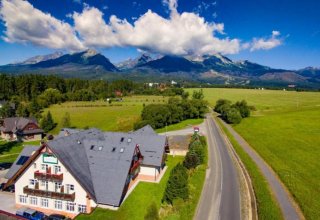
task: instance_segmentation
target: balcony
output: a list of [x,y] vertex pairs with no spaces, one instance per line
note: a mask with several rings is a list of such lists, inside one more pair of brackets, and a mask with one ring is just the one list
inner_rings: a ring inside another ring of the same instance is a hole
[[75,193],[69,194],[61,192],[54,192],[37,189],[33,189],[28,187],[29,186],[25,186],[23,189],[23,193],[29,195],[34,196],[43,197],[60,200],[73,201],[75,200]]
[[45,172],[35,171],[34,174],[34,178],[36,179],[52,181],[57,182],[62,182],[63,180],[63,176],[62,172],[61,174],[53,174],[50,172]]
[[136,160],[130,169],[130,174],[133,174],[135,170],[139,167],[142,162],[142,158],[138,158],[140,159]]

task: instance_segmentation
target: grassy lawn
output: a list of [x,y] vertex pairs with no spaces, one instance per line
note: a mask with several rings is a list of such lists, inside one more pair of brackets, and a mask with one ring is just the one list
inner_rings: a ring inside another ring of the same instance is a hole
[[163,133],[167,131],[171,131],[183,129],[194,125],[198,125],[202,123],[203,121],[203,119],[199,118],[201,119],[188,119],[179,123],[175,124],[173,124],[166,127],[168,128],[161,128],[156,130],[157,133]]
[[295,199],[300,205],[307,219],[319,219],[320,213],[320,199],[313,195],[320,195],[319,187],[320,179],[320,163],[319,159],[320,151],[320,107],[316,107],[312,109],[288,112],[280,112],[277,114],[267,115],[263,117],[253,117],[243,121],[240,125],[235,126],[235,128],[273,168],[290,191]]
[[260,220],[277,219],[283,219],[280,208],[271,192],[268,184],[266,180],[253,160],[247,154],[233,137],[230,133],[223,125],[219,120],[216,120],[219,124],[222,129],[227,136],[234,148],[244,164],[251,178],[256,197],[257,201],[258,217]]
[[65,113],[69,112],[71,120],[71,125],[76,128],[95,127],[105,131],[129,131],[133,129],[133,125],[140,117],[141,112],[144,103],[146,105],[150,104],[155,103],[159,104],[167,102],[167,97],[157,96],[134,96],[132,97],[124,97],[122,102],[113,102],[110,104],[104,101],[86,102],[68,102],[60,104],[53,105],[48,109],[45,109],[44,114],[49,110],[52,113],[54,121],[57,123],[57,127],[50,133],[57,134],[60,130],[62,128],[60,123]]
[[76,218],[79,219],[99,219],[103,220],[112,219],[112,220],[117,219],[117,220],[126,219],[135,220],[142,219],[146,213],[147,209],[153,200],[157,205],[160,208],[162,198],[171,169],[178,163],[183,161],[183,157],[175,156],[176,157],[168,156],[167,162],[168,168],[162,179],[159,184],[155,183],[140,182],[129,196],[117,211],[113,211],[105,209],[99,208],[95,209],[91,215],[81,215]]
[[320,178],[320,162],[319,158],[320,152],[320,92],[298,92],[263,90],[230,89],[203,89],[206,98],[213,107],[216,100],[220,98],[225,98],[234,101],[244,99],[248,101],[249,105],[254,105],[257,109],[250,118],[244,120],[238,125],[234,127],[264,159],[275,171],[290,191],[295,199],[298,203],[307,219],[319,219],[320,213],[320,200],[316,195],[320,194],[319,188]]
[[0,140],[0,162],[14,162],[17,157],[22,150],[23,149],[23,145],[27,146],[28,145],[39,145],[40,143],[40,141],[27,142],[22,143],[20,142],[9,142],[2,140]]

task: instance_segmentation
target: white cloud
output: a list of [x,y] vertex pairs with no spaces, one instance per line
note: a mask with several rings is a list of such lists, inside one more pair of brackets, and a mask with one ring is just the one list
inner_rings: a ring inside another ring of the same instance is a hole
[[252,44],[251,42],[251,46],[250,51],[261,50],[269,50],[281,45],[282,43],[282,39],[278,38],[280,36],[280,32],[278,31],[272,31],[272,35],[268,38],[254,38]]
[[225,36],[223,23],[212,23],[208,22],[197,14],[188,12],[179,13],[177,10],[178,0],[163,0],[163,3],[170,9],[170,14],[169,18],[165,18],[156,13],[149,10],[144,14],[135,19],[134,23],[130,23],[125,19],[120,19],[114,15],[110,16],[109,20],[105,21],[101,10],[90,6],[84,3],[83,11],[79,13],[75,12],[66,16],[73,19],[73,26],[33,7],[28,1],[14,0],[2,0],[0,11],[0,15],[6,28],[4,39],[8,42],[33,43],[31,44],[58,49],[64,49],[75,51],[93,47],[100,48],[121,47],[128,46],[135,47],[140,50],[162,54],[193,56],[200,56],[206,54],[234,54],[244,49],[250,49],[252,51],[260,49],[270,49],[281,44],[280,36],[280,32],[276,31],[272,31],[272,36],[266,39],[262,38],[258,39],[254,37],[253,42],[247,43],[241,43],[239,39],[231,39]]
[[98,46],[102,47],[123,46],[132,46],[140,49],[163,54],[182,55],[196,55],[220,53],[227,54],[237,53],[240,48],[240,41],[237,39],[227,39],[229,38],[220,39],[214,36],[215,33],[223,33],[224,28],[224,24],[208,23],[201,17],[193,13],[185,13],[179,14],[176,9],[177,5],[177,0],[164,1],[168,6],[170,10],[170,18],[165,18],[149,10],[145,14],[141,16],[132,24],[125,20],[121,20],[114,15],[110,17],[108,24],[103,20],[103,13],[97,9],[92,7],[86,7],[83,12],[74,14],[75,28],[82,38],[86,46]]
[[3,0],[1,4],[0,13],[1,18],[4,22],[5,28],[6,26],[4,41],[10,42],[31,43],[35,45],[59,49],[80,50],[85,48],[76,36],[72,27],[67,23],[65,23],[35,8],[29,3],[27,1],[15,0]]

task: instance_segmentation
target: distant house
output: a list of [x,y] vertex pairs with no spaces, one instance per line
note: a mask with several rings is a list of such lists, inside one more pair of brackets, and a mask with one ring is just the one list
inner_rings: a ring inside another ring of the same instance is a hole
[[165,136],[158,135],[148,126],[137,131],[128,133],[116,132],[103,132],[97,129],[80,130],[70,129],[63,129],[55,139],[46,143],[39,147],[25,147],[6,175],[8,180],[5,187],[15,183],[15,199],[17,207],[28,207],[47,213],[45,214],[57,213],[73,217],[81,213],[91,213],[95,207],[117,209],[128,194],[129,189],[133,189],[138,181],[148,181],[155,182],[160,180],[165,168],[165,149],[168,141]]
[[41,140],[44,132],[39,126],[36,120],[37,119],[31,118],[17,117],[13,117],[11,118],[5,118],[1,127],[0,128],[1,134],[1,138],[11,141],[28,141]]

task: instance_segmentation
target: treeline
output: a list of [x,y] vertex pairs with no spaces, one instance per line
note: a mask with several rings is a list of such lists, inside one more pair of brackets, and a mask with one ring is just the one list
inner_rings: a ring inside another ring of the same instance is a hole
[[[4,74],[0,74],[0,100],[5,100],[6,104],[0,110],[0,118],[16,116],[24,117],[33,116],[39,118],[41,117],[40,110],[54,104],[61,103],[67,101],[92,101],[100,99],[113,98],[117,96],[124,96],[134,94],[148,94],[149,88],[146,88],[144,84],[138,84],[128,80],[121,80],[110,82],[102,80],[88,80],[73,78],[67,79],[51,75],[46,76],[42,75],[22,75],[16,76]],[[181,95],[184,89],[176,88],[166,88],[158,92],[159,95]]]
[[86,80],[74,78],[68,79],[51,75],[47,76],[30,74],[31,75],[21,75],[17,76],[2,74],[0,74],[0,100],[10,100],[15,97],[22,101],[30,101],[36,98],[47,90],[52,89],[58,91],[62,100],[84,100],[88,101],[103,98],[115,96],[116,91],[126,94],[130,93],[134,90],[136,85],[132,82],[127,80],[121,80],[110,83],[103,80]]
[[134,125],[134,129],[138,129],[148,124],[155,129],[164,127],[167,125],[178,123],[186,119],[203,118],[208,111],[207,107],[208,103],[204,99],[203,91],[202,90],[198,91],[194,91],[190,100],[189,96],[189,92],[183,92],[180,97],[173,97],[169,99],[167,104],[151,104],[144,107],[141,114],[141,120]]
[[245,100],[239,101],[233,104],[230,100],[223,99],[219,99],[216,103],[215,108],[214,106],[214,111],[221,114],[222,119],[228,123],[233,124],[239,124],[243,118],[246,118],[250,116],[251,112],[251,110],[255,110],[255,106],[249,106]]

